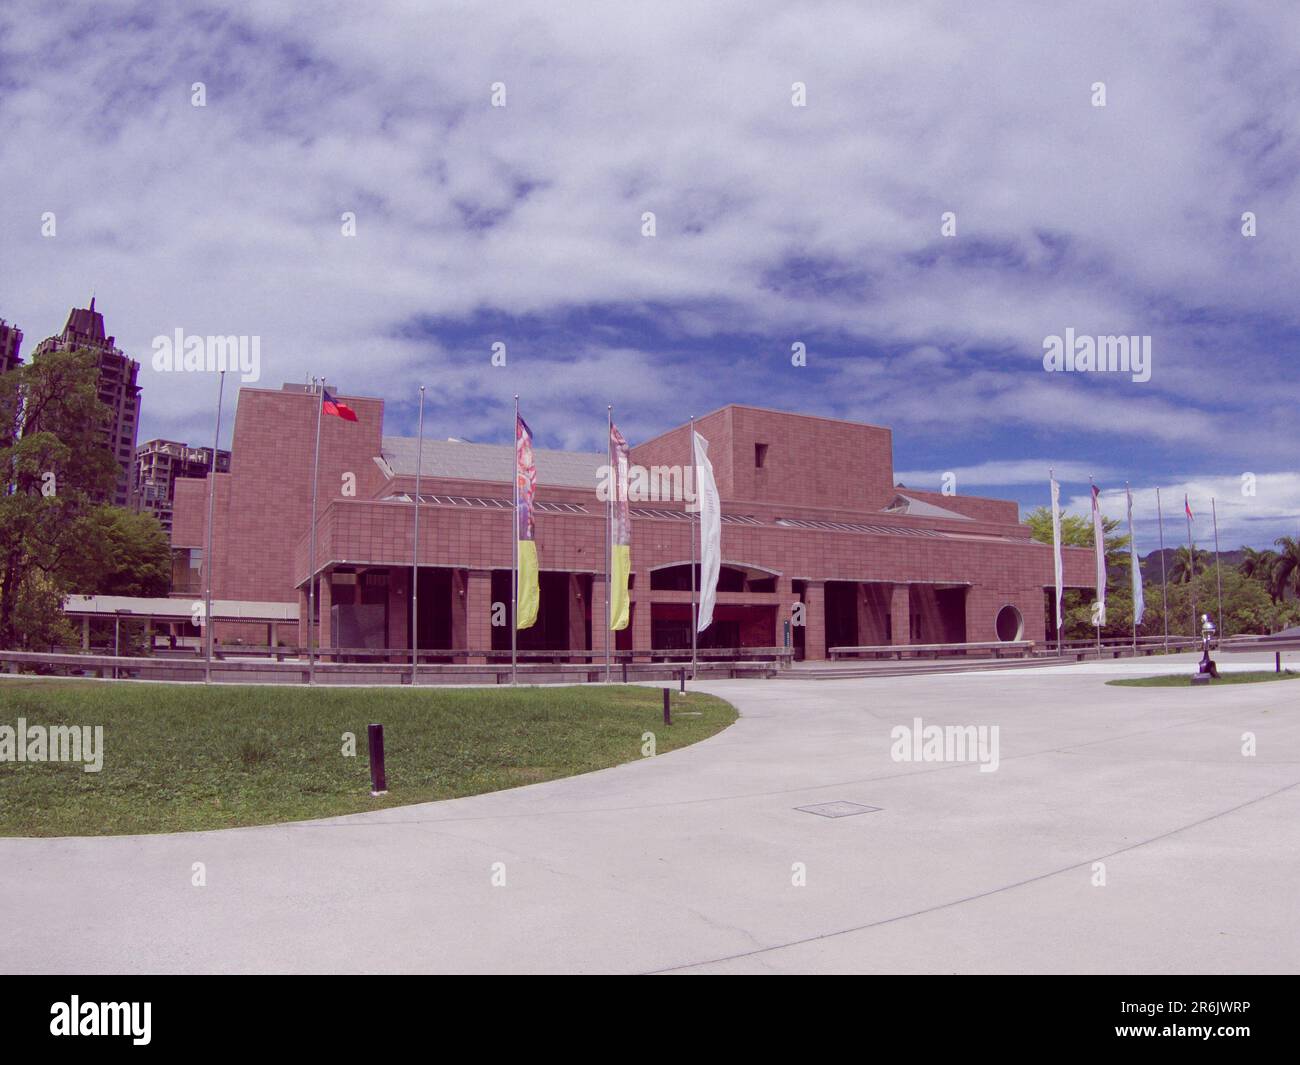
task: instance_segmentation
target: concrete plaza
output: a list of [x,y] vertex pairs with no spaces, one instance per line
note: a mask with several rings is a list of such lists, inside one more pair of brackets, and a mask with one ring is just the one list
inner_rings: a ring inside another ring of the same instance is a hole
[[[3,972],[1144,972],[1300,972],[1300,682],[1196,688],[1107,688],[1106,678],[1193,669],[1194,655],[993,672],[854,680],[721,681],[700,686],[735,703],[742,715],[737,724],[699,745],[592,774],[503,792],[317,822],[187,835],[0,840],[0,907],[9,918],[0,963]],[[975,763],[894,762],[890,730],[920,717],[926,725],[998,725],[1000,765],[982,773]],[[836,801],[878,810],[829,818],[799,808]],[[1272,658],[1224,655],[1226,667],[1271,668]],[[206,887],[191,886],[195,862],[206,866]],[[1254,734],[1255,755],[1242,755],[1245,733]],[[689,712],[690,696],[673,698],[677,713]]]

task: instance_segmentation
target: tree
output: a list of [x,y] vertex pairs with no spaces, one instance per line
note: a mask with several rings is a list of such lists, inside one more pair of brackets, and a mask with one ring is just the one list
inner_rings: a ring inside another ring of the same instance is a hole
[[1241,551],[1243,557],[1237,566],[1238,572],[1249,578],[1271,577],[1271,571],[1278,557],[1277,553],[1271,550],[1260,551],[1248,546],[1242,546]]
[[84,518],[114,485],[118,467],[99,437],[110,411],[97,397],[98,361],[93,351],[52,352],[0,376],[0,648],[42,644],[59,628],[61,596],[66,591],[65,565],[80,551],[86,551]]
[[[1101,636],[1122,636],[1130,633],[1133,610],[1129,571],[1129,551],[1130,538],[1127,534],[1113,535],[1120,525],[1120,520],[1107,518],[1103,515],[1102,520],[1107,576],[1107,618]],[[1091,617],[1094,591],[1066,590],[1062,598],[1063,634],[1070,639],[1090,638],[1097,633]],[[1063,546],[1093,548],[1095,541],[1091,517],[1061,514],[1061,539]],[[1038,506],[1023,519],[1029,525],[1034,539],[1050,545],[1053,541],[1051,509],[1046,506]]]
[[[1245,576],[1232,567],[1222,568],[1223,609],[1220,617],[1218,603],[1218,580],[1213,567],[1197,572],[1194,582],[1171,583],[1168,587],[1168,617],[1170,635],[1200,637],[1200,614],[1207,613],[1214,617],[1220,635],[1264,634],[1286,627],[1286,609],[1273,602],[1261,582]],[[1149,635],[1162,634],[1164,621],[1159,584],[1146,592],[1146,614],[1138,632]]]
[[1274,588],[1277,600],[1284,599],[1289,581],[1291,584],[1291,590],[1300,598],[1300,539],[1284,536],[1276,539],[1275,544],[1280,550],[1272,571]]
[[1197,549],[1193,558],[1188,547],[1180,546],[1174,551],[1168,571],[1168,581],[1175,583],[1190,583],[1196,575],[1206,571],[1211,565],[1210,554],[1203,550]]
[[83,546],[59,568],[70,592],[89,595],[166,596],[170,587],[170,547],[164,530],[152,514],[140,513],[113,506],[102,506],[89,511],[80,520],[73,538]]
[[[1068,514],[1061,514],[1061,538],[1063,546],[1094,548],[1094,533],[1091,518]],[[1126,564],[1130,537],[1126,534],[1117,536],[1112,535],[1120,525],[1120,520],[1107,518],[1103,515],[1102,519],[1106,561],[1108,572],[1121,564]],[[1034,539],[1050,545],[1053,541],[1051,509],[1046,506],[1039,506],[1025,517],[1024,523],[1029,525]]]
[[1259,551],[1249,547],[1242,547],[1243,558],[1236,568],[1242,575],[1260,582],[1273,600],[1276,602],[1279,597],[1277,593],[1274,578],[1274,573],[1280,557],[1277,552],[1267,549]]

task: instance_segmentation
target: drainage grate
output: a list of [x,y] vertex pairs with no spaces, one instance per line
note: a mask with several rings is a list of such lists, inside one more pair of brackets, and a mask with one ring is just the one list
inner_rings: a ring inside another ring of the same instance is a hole
[[799,810],[825,817],[835,818],[879,811],[879,807],[869,806],[847,801],[834,801],[826,803],[795,808]]

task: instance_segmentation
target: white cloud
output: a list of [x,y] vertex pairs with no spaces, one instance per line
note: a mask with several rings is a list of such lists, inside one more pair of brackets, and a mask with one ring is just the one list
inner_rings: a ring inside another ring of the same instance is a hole
[[[511,392],[524,391],[568,446],[590,446],[606,402],[614,402],[633,437],[683,417],[684,395],[757,400],[962,440],[1016,432],[1072,438],[1113,469],[1208,445],[1227,460],[1278,468],[1294,456],[1293,404],[1278,394],[1293,359],[1286,344],[1244,335],[1239,316],[1282,338],[1296,328],[1298,197],[1300,102],[1290,87],[1300,8],[1183,4],[1176,18],[1114,0],[1073,10],[991,2],[974,5],[716,3],[428,5],[401,2],[354,4],[223,3],[196,11],[123,3],[64,7],[19,0],[0,13],[0,313],[23,324],[33,345],[94,291],[120,343],[143,362],[153,335],[172,332],[261,335],[264,385],[323,372],[345,392],[378,392],[405,411],[419,379],[437,393],[448,434],[492,436]],[[508,336],[510,371],[491,371],[481,341],[444,330],[427,340],[394,339],[411,322],[469,319],[486,310],[549,321],[602,304],[649,309],[666,335],[702,339],[739,334],[770,338],[745,352],[670,356],[634,335],[601,335],[577,313],[563,355],[528,336]],[[1043,374],[1041,338],[1070,326],[1093,335],[1129,331],[1154,336],[1154,375],[1147,385]],[[205,436],[214,382],[181,374],[159,381],[144,371],[144,435]],[[807,380],[779,376],[792,338],[842,336],[839,352],[815,346]],[[814,264],[824,281],[798,284],[782,270],[792,259]],[[1261,236],[1247,242],[1237,230],[1243,209],[1257,212]],[[39,216],[56,210],[60,236],[42,239]],[[957,212],[958,237],[939,236],[940,213]],[[190,83],[207,82],[208,107],[190,107]],[[357,211],[358,236],[341,237],[339,214]],[[657,212],[659,237],[639,236],[644,210]],[[808,84],[808,107],[790,107],[791,82]],[[1107,82],[1107,108],[1089,106],[1090,85]],[[489,107],[489,86],[506,83],[508,107]]]

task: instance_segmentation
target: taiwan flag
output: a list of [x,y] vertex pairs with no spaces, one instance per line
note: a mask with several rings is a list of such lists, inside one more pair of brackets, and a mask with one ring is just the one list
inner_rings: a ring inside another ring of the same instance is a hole
[[324,414],[336,416],[346,421],[358,422],[357,414],[349,407],[335,398],[326,390],[322,389],[322,410]]
[[1185,494],[1185,515],[1189,521],[1194,520],[1194,515],[1191,508],[1187,494]]

